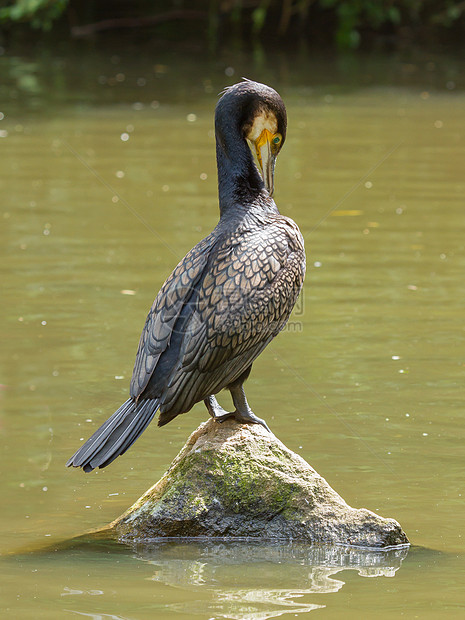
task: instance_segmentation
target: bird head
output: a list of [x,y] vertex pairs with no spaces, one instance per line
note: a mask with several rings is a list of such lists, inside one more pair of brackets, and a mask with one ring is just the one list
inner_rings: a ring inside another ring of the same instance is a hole
[[286,135],[287,119],[285,106],[279,94],[269,86],[245,79],[244,81],[227,88],[217,106],[217,117],[219,116],[218,112],[227,107],[231,114],[233,105],[236,112],[235,116],[241,136],[247,141],[256,158],[265,187],[272,197],[274,189],[274,171],[276,159],[284,143]]

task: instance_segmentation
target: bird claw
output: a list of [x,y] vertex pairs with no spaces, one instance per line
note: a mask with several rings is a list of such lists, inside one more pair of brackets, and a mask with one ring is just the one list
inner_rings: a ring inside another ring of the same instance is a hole
[[253,419],[249,420],[250,423],[260,424],[262,426],[271,434],[271,431],[267,424],[263,419],[259,418],[253,414],[252,413]]

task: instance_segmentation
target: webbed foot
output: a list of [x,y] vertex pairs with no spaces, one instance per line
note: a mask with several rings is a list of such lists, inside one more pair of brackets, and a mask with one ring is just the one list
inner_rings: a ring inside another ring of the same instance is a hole
[[259,424],[264,427],[267,431],[271,433],[271,431],[265,421],[257,416],[249,409],[241,412],[237,411],[233,412],[234,417],[238,422],[242,423],[246,423]]

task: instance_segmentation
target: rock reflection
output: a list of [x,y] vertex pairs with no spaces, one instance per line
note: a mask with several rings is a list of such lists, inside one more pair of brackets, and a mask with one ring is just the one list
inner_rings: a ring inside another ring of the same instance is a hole
[[362,577],[393,577],[407,555],[409,548],[400,548],[384,551],[343,547],[312,547],[296,544],[260,544],[249,542],[194,542],[184,543],[171,541],[135,548],[137,558],[152,565],[155,569],[151,580],[191,592],[202,588],[202,600],[179,603],[167,604],[170,609],[195,615],[205,615],[205,594],[209,595],[208,611],[215,617],[235,619],[264,620],[288,614],[304,613],[325,607],[320,598],[318,603],[306,600],[296,600],[309,595],[319,595],[338,592],[345,584],[341,577],[333,578],[344,570],[354,570]]

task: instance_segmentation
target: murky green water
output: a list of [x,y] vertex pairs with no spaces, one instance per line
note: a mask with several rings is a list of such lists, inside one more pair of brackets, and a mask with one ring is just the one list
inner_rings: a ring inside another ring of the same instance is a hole
[[224,57],[211,62],[174,56],[75,52],[66,56],[0,57],[0,167],[2,269],[0,411],[2,492],[1,549],[5,554],[64,540],[112,520],[159,478],[191,432],[208,416],[202,404],[161,430],[151,426],[133,448],[109,468],[88,476],[63,467],[72,452],[126,397],[140,331],[155,293],[178,259],[215,225],[218,218],[212,117],[218,91],[242,75],[270,83],[282,93],[290,113],[288,139],[276,169],[276,198],[282,212],[297,220],[306,239],[309,267],[304,296],[288,328],[256,362],[246,393],[256,413],[265,418],[279,438],[309,461],[351,505],[367,507],[399,520],[416,548],[382,554],[340,549],[311,549],[296,545],[192,544],[164,543],[149,549],[79,544],[40,554],[7,555],[1,562],[1,610],[13,617],[172,618],[268,618],[316,612],[329,618],[460,618],[465,614],[464,465],[465,285],[464,62],[444,57],[321,59]]

